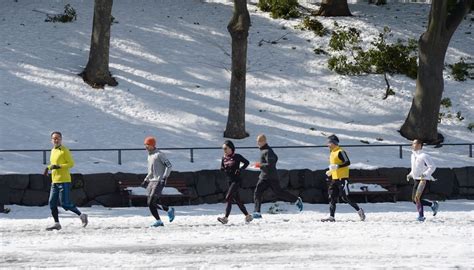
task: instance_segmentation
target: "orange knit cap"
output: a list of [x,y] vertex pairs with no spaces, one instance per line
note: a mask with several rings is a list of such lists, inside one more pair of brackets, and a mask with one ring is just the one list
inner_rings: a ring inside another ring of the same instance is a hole
[[154,137],[150,136],[149,136],[145,138],[144,143],[144,144],[149,145],[155,147],[156,145],[156,139]]

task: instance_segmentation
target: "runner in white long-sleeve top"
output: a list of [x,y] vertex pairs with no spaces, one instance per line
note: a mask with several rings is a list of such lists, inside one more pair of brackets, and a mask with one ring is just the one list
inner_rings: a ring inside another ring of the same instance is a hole
[[421,140],[415,139],[412,144],[411,166],[411,170],[407,177],[407,181],[414,179],[415,182],[412,193],[412,201],[416,204],[417,210],[419,214],[418,219],[420,221],[425,221],[423,206],[430,206],[433,212],[433,217],[437,214],[439,205],[437,201],[432,202],[425,199],[423,197],[429,188],[429,185],[431,182],[436,180],[432,175],[436,168],[436,167],[430,156],[422,151],[423,144]]

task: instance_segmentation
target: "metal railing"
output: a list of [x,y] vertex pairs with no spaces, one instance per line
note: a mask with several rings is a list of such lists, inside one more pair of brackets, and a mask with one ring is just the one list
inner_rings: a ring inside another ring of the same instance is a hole
[[[144,148],[117,148],[107,149],[69,149],[73,152],[117,152],[117,160],[119,165],[123,164],[122,163],[122,152],[129,151],[144,151]],[[382,147],[398,147],[399,157],[401,160],[403,157],[403,147],[408,147],[412,145],[410,144],[365,144],[363,145],[341,145],[345,148],[359,148]],[[158,148],[159,150],[176,151],[189,151],[190,157],[190,162],[193,163],[194,161],[194,150],[220,150],[222,147],[177,147],[175,148]],[[11,153],[34,152],[42,152],[43,156],[43,164],[47,164],[47,153],[52,150],[38,149],[12,149],[10,150],[0,149],[0,153]],[[313,148],[326,148],[326,145],[310,145],[306,146],[272,146],[272,148],[277,149],[290,149]],[[468,154],[471,159],[473,156],[472,152],[472,147],[474,143],[448,143],[446,144],[441,144],[437,147],[448,146],[469,146]],[[238,149],[257,149],[256,146],[249,147],[248,145],[243,147],[238,147]]]

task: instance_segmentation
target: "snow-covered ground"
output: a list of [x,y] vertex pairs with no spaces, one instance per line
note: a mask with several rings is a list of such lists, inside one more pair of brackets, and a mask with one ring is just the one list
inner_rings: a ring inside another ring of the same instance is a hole
[[[473,228],[474,222],[474,201],[459,200],[440,202],[440,212],[434,218],[427,209],[427,219],[423,224],[415,221],[416,214],[414,204],[407,202],[368,204],[360,204],[367,211],[367,221],[360,222],[356,213],[347,205],[338,205],[337,223],[323,223],[319,220],[327,215],[327,205],[306,205],[303,213],[297,213],[293,205],[286,205],[287,213],[271,215],[266,213],[263,219],[245,225],[243,216],[235,206],[228,225],[221,225],[216,219],[224,209],[224,204],[176,207],[178,217],[170,224],[165,217],[165,228],[148,228],[152,220],[146,208],[117,208],[111,209],[100,207],[82,208],[91,217],[89,226],[83,229],[78,218],[68,213],[61,212],[63,231],[48,232],[43,229],[52,222],[48,207],[32,207],[14,206],[10,215],[0,215],[0,268],[63,267],[96,269],[100,267],[115,268],[150,268],[209,269],[248,268],[261,269],[323,269],[334,268],[383,269],[387,268],[408,269],[472,269],[474,262],[473,254],[474,248]],[[266,203],[262,210],[267,210],[270,205]],[[250,210],[253,205],[248,204]]]
[[[168,0],[160,1],[144,1],[123,0],[114,2],[113,15],[118,22],[112,26],[110,57],[111,71],[120,83],[118,87],[101,90],[91,89],[77,76],[87,63],[93,12],[93,1],[3,0],[0,12],[0,143],[0,149],[50,149],[49,135],[52,130],[63,131],[65,144],[71,148],[140,148],[146,135],[157,135],[159,147],[220,146],[227,118],[230,72],[230,38],[226,28],[232,13],[232,4],[227,1]],[[407,143],[397,132],[408,112],[416,82],[401,75],[389,77],[396,94],[382,101],[385,85],[382,75],[351,77],[337,75],[327,69],[327,56],[314,54],[313,48],[328,48],[329,35],[321,38],[308,31],[301,31],[294,28],[301,20],[274,20],[253,5],[249,5],[252,22],[249,37],[247,91],[247,129],[251,137],[236,142],[236,146],[254,146],[256,134],[268,133],[270,145],[324,145],[326,136],[335,132],[344,144],[361,144],[360,139],[373,143]],[[425,29],[430,6],[425,4],[392,4],[382,7],[361,3],[349,5],[354,18],[317,18],[331,30],[335,19],[341,25],[350,25],[361,29],[366,45],[386,26],[390,26],[395,39],[418,38]],[[448,142],[473,142],[472,133],[467,130],[467,124],[474,121],[474,79],[459,83],[453,80],[446,68],[444,97],[452,99],[452,108],[442,110],[454,114],[459,111],[466,120],[444,119],[439,127]],[[145,152],[123,152],[123,165],[117,165],[117,152],[73,153],[77,163],[72,172],[85,173],[110,171],[141,172],[145,170]],[[363,168],[409,166],[408,147],[404,149],[405,159],[398,159],[398,148],[348,149],[354,167]],[[327,166],[327,149],[278,150],[280,168],[303,168],[320,169]],[[43,170],[41,153],[0,153],[0,173],[37,173]],[[471,61],[474,51],[472,29],[472,13],[462,23],[452,39],[446,58],[449,65],[463,57]],[[176,170],[185,171],[216,168],[222,151],[195,151],[195,163],[189,163],[189,151],[168,152]],[[429,149],[439,167],[458,167],[472,165],[467,146]],[[61,13],[66,3],[70,3],[79,14],[76,22],[64,24],[44,23],[45,15],[40,12]],[[251,160],[257,159],[257,150],[240,151]],[[279,40],[277,44],[263,43],[258,47],[260,40]]]

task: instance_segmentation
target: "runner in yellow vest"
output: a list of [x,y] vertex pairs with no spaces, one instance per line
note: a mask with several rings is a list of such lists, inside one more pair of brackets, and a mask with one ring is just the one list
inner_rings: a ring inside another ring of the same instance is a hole
[[330,216],[321,220],[323,222],[334,222],[335,220],[336,203],[339,198],[351,205],[358,213],[361,221],[365,221],[365,214],[362,208],[359,207],[356,203],[351,201],[348,196],[349,188],[348,190],[349,169],[350,161],[346,153],[339,145],[339,140],[337,136],[333,135],[328,137],[328,146],[330,150],[330,154],[329,163],[330,161],[329,169],[325,174],[331,179],[328,191],[330,204]]

